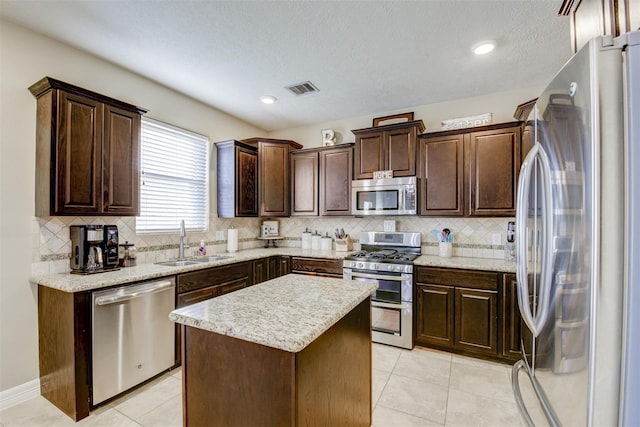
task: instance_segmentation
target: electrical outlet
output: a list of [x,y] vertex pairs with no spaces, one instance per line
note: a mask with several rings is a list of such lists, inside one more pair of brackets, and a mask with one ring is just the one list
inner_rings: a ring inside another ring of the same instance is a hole
[[224,240],[224,231],[222,230],[217,230],[216,233],[216,240],[220,241],[223,240]]
[[495,245],[500,245],[501,243],[501,234],[499,233],[493,233],[492,236],[492,244]]

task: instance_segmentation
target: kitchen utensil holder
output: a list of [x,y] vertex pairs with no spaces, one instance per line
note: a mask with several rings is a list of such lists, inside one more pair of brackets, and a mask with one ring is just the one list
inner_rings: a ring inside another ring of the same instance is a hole
[[440,257],[446,257],[444,258],[452,257],[453,250],[452,249],[452,243],[450,242],[439,242],[439,251],[438,253]]
[[335,242],[336,242],[335,247],[336,252],[347,252],[352,251],[352,239],[347,234],[347,237],[343,239],[336,239]]

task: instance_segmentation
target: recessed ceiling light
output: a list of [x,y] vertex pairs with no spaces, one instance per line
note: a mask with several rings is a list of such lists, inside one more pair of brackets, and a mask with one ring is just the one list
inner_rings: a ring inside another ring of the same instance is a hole
[[267,104],[272,104],[276,102],[277,98],[273,97],[275,96],[268,95],[259,96],[262,103]]
[[496,46],[496,41],[494,40],[483,40],[473,45],[472,50],[475,54],[479,55],[483,55],[488,53],[494,50]]

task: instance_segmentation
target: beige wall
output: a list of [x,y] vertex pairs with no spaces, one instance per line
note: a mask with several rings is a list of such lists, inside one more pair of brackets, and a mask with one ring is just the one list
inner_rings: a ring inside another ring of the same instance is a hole
[[472,116],[487,113],[493,113],[493,123],[498,123],[514,121],[513,113],[518,105],[534,98],[542,91],[543,87],[533,87],[529,88],[496,93],[483,96],[468,98],[428,105],[408,107],[401,110],[385,112],[369,116],[363,116],[300,127],[270,132],[269,137],[291,139],[303,144],[305,148],[313,147],[322,145],[321,129],[333,129],[338,135],[337,142],[354,142],[354,136],[350,130],[371,127],[373,118],[408,112],[414,112],[414,119],[421,119],[426,127],[426,132],[432,132],[441,130],[441,120]]
[[[34,218],[35,134],[36,101],[27,88],[46,75],[149,109],[148,116],[207,135],[213,141],[262,135],[266,132],[105,61],[2,20],[0,24],[0,281],[0,390],[5,390],[38,378],[37,307],[36,289],[28,283],[32,267],[33,233],[39,233]],[[216,205],[212,202],[212,213]]]

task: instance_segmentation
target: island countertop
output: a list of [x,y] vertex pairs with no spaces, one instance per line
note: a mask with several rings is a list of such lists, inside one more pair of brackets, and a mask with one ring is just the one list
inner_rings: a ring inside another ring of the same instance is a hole
[[378,285],[372,282],[349,281],[340,279],[289,274],[272,280],[182,308],[172,311],[169,317],[174,322],[286,351],[295,353],[302,350],[374,292]]

